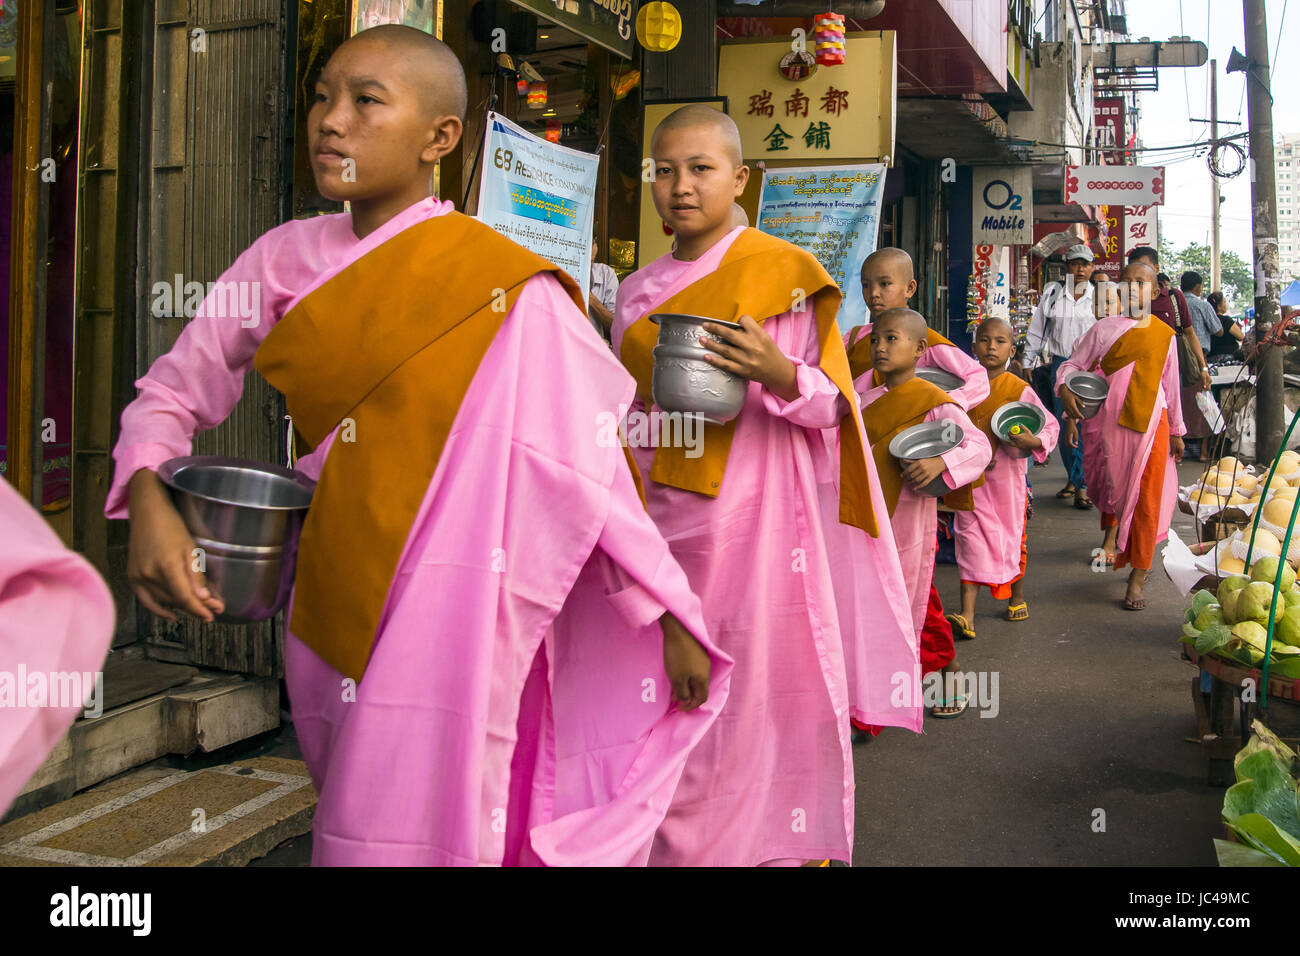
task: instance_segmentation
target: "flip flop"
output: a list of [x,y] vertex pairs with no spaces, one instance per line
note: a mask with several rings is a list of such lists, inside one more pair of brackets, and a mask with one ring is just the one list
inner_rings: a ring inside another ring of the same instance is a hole
[[1094,503],[1085,495],[1075,495],[1074,506],[1076,509],[1083,510],[1090,510],[1094,507]]
[[[969,702],[966,695],[959,694],[951,698],[946,698],[936,707],[931,709],[931,716],[937,719],[951,719],[960,716],[966,709]],[[952,708],[955,707],[961,708],[954,713],[944,714],[936,712],[941,708]]]
[[944,615],[954,632],[954,637],[964,640],[972,640],[976,638],[976,634],[973,628],[963,615],[952,613],[948,613]]
[[1123,603],[1124,610],[1139,611],[1146,609],[1147,603],[1145,598],[1139,599],[1135,601],[1126,596]]
[[1068,485],[1057,493],[1055,497],[1062,500],[1071,497],[1075,496],[1075,489],[1073,485]]
[[1009,604],[1007,608],[1007,620],[1017,622],[1027,620],[1029,616],[1026,602],[1014,605]]

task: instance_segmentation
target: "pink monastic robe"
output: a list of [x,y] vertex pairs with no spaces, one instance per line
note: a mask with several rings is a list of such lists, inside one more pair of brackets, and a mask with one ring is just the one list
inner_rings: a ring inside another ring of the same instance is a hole
[[[1009,583],[1019,575],[1022,539],[1024,534],[1027,497],[1026,475],[1029,459],[1012,456],[1000,441],[993,446],[993,466],[986,469],[984,484],[972,490],[975,510],[954,512],[956,557],[962,580],[993,585]],[[1042,404],[1032,389],[1026,386],[1017,400],[1034,405],[1043,412],[1045,424],[1039,435],[1044,447],[1033,451],[1032,458],[1038,462],[1045,462],[1058,441],[1059,425],[1056,419]]]
[[[908,593],[914,631],[918,638],[923,627],[934,573],[937,531],[938,498],[919,494],[904,481],[891,521],[903,575]],[[971,421],[965,412],[956,404],[944,403],[926,412],[925,421],[954,421],[963,431],[963,442],[942,456],[946,469],[942,476],[950,489],[959,488],[975,480],[989,463],[992,453],[987,437]],[[886,385],[867,389],[862,399],[863,409],[889,390]],[[982,371],[987,389],[987,374]]]
[[[989,384],[986,371],[973,356],[952,345],[939,344],[928,347],[916,364],[918,368],[927,367],[936,368],[962,378],[963,384],[949,393],[967,413],[989,396]],[[846,349],[856,342],[869,335],[873,324],[869,323],[845,334],[844,338]],[[855,378],[855,388],[861,396],[872,388],[872,373],[868,372]]]
[[[1059,366],[1054,386],[1059,394],[1068,376],[1078,371],[1092,371],[1107,379],[1109,388],[1106,400],[1098,414],[1086,422],[1084,437],[1085,451],[1090,441],[1099,453],[1094,456],[1085,455],[1085,468],[1102,469],[1104,473],[1103,498],[1097,498],[1090,478],[1088,485],[1089,493],[1104,512],[1117,515],[1118,524],[1117,549],[1122,552],[1127,550],[1134,511],[1138,502],[1142,478],[1159,424],[1161,411],[1167,409],[1170,438],[1185,434],[1180,398],[1176,336],[1170,342],[1153,411],[1146,432],[1140,433],[1117,424],[1134,368],[1130,363],[1109,376],[1098,365],[1120,336],[1134,326],[1138,320],[1123,316],[1109,316],[1098,321],[1075,345],[1070,358]],[[1159,512],[1160,520],[1156,543],[1165,540],[1177,499],[1177,470],[1171,460],[1165,470]]]
[[[313,823],[313,863],[331,865],[433,865],[515,863],[619,865],[644,862],[690,749],[707,731],[725,700],[731,662],[708,643],[698,601],[641,504],[617,441],[602,441],[602,420],[631,398],[635,386],[550,274],[530,279],[489,348],[466,394],[400,559],[365,676],[355,689],[293,634],[286,636],[285,667],[297,734],[320,799]],[[401,229],[452,208],[430,198],[409,208],[363,240],[355,239],[348,214],[287,223],[261,237],[221,279],[261,282],[264,321],[252,328],[200,314],[138,384],[142,395],[125,410],[109,517],[125,517],[125,484],[135,469],[188,453],[192,434],[223,419],[235,403],[259,342],[300,297]],[[669,610],[709,649],[713,667],[709,701],[686,714],[672,706],[657,618]],[[575,516],[564,541],[538,540],[529,517],[539,506]],[[334,435],[297,465],[316,478]],[[401,448],[391,449],[393,468],[402,467]]]
[[[37,512],[27,504],[8,482],[0,479],[0,607],[0,818],[82,712],[87,697],[103,693],[102,670],[115,625],[114,605],[105,583],[85,559],[66,548]],[[83,699],[70,701],[63,696],[75,685]]]
[[[651,857],[651,863],[750,866],[777,860],[851,859],[854,810],[849,715],[852,707],[885,724],[912,721],[910,712],[889,710],[890,677],[918,678],[915,650],[885,613],[873,646],[852,651],[879,666],[850,691],[827,550],[827,536],[817,488],[834,482],[840,470],[828,452],[822,429],[834,429],[845,412],[836,388],[816,365],[820,355],[813,312],[805,310],[767,318],[762,328],[796,365],[799,397],[789,404],[752,382],[737,421],[724,480],[717,499],[646,481],[647,507],[703,603],[711,637],[737,661],[726,710],[690,758]],[[692,263],[666,255],[630,276],[620,287],[612,338],[616,354],[631,323],[716,267],[741,231],[738,227]],[[649,474],[653,448],[636,448],[642,474]],[[645,411],[639,399],[632,414]]]

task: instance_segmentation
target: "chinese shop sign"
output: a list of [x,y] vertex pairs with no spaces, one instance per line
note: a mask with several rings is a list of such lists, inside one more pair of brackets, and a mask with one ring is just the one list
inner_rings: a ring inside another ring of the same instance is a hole
[[778,69],[781,58],[791,50],[791,39],[741,40],[722,44],[719,57],[718,94],[728,98],[730,114],[740,129],[746,161],[812,162],[891,158],[894,152],[895,36],[892,31],[848,34],[846,62],[838,67],[818,69],[812,76],[788,81]]

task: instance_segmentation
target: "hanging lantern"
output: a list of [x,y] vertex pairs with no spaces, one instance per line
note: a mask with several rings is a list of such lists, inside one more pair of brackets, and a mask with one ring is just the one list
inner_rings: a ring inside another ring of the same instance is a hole
[[842,64],[845,59],[845,43],[844,16],[831,12],[815,16],[813,34],[815,57],[817,64],[828,66]]
[[540,110],[545,108],[547,104],[547,84],[543,82],[531,84],[528,88],[527,101],[527,106],[531,109],[536,110]]
[[529,85],[527,81],[521,77],[517,81],[516,86],[518,95],[523,98],[527,97],[529,90]]
[[561,138],[562,126],[561,122],[557,119],[547,119],[545,137],[550,142],[555,143],[559,143]]
[[681,15],[671,3],[655,0],[642,6],[636,20],[636,36],[643,48],[652,52],[667,52],[676,47],[681,39],[683,28]]

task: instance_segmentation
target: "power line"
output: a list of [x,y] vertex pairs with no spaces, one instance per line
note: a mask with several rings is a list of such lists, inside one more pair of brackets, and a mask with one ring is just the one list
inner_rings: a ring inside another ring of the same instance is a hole
[[1280,41],[1282,30],[1285,20],[1288,0],[1283,0],[1283,7],[1278,29],[1277,38],[1270,54],[1272,61],[1270,68],[1270,86],[1271,88],[1272,76],[1276,69],[1278,54],[1280,47]]
[[[1191,114],[1190,103],[1189,84],[1186,71],[1183,74],[1184,83],[1185,101],[1188,118]],[[1178,0],[1179,6],[1180,35],[1187,35],[1183,23],[1183,0]]]

